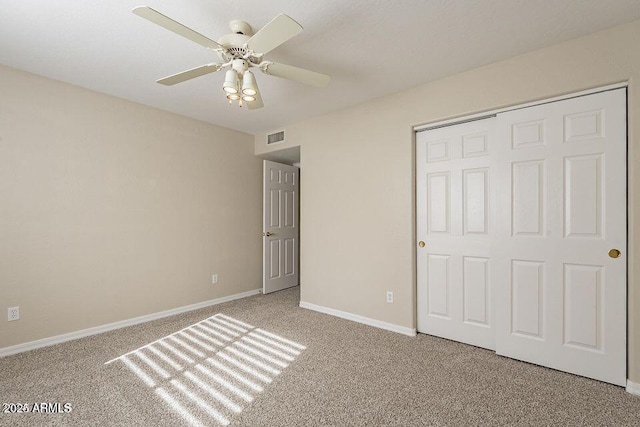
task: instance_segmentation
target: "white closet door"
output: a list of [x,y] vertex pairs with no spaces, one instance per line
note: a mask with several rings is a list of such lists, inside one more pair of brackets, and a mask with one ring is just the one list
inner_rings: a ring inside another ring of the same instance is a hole
[[494,348],[493,322],[491,316],[491,282],[493,275],[490,257],[490,247],[494,226],[490,217],[492,179],[489,166],[489,154],[492,149],[495,117],[459,125],[421,132],[416,135],[417,177],[417,238],[426,245],[417,248],[418,286],[417,290],[418,310],[418,331],[490,349]]
[[[626,381],[626,91],[621,89],[498,114],[494,149],[496,182],[499,196],[492,266],[495,280],[496,348],[498,354],[621,385]],[[611,258],[608,253],[613,249],[620,250],[620,258]]]

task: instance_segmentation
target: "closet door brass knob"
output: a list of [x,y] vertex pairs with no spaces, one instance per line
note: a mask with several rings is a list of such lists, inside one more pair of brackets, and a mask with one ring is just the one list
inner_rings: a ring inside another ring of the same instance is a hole
[[608,255],[612,258],[617,258],[621,256],[621,252],[617,249],[614,248],[614,249],[609,250]]
[[262,234],[264,235],[263,236],[269,237],[274,235],[275,234],[270,232],[266,232]]
[[425,247],[425,242],[423,241],[419,241],[418,245],[422,248]]

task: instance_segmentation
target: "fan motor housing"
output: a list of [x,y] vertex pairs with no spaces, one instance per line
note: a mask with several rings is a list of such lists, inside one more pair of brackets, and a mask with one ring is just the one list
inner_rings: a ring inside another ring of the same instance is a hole
[[250,38],[250,36],[242,34],[235,34],[231,33],[233,34],[228,34],[221,37],[216,41],[222,45],[226,48],[232,47],[236,47],[241,48]]
[[[252,56],[246,57],[249,51],[244,46],[250,38],[250,35],[240,34],[228,34],[219,38],[217,42],[223,46],[226,50],[226,54],[231,56],[234,59],[245,59],[254,65],[261,63],[260,58]],[[229,58],[225,58],[222,53],[220,55],[222,59],[226,61]]]

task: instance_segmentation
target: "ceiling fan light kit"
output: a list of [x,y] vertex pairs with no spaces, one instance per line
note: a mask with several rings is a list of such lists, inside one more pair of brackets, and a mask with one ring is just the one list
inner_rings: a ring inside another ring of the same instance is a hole
[[250,24],[237,20],[230,21],[231,34],[225,35],[214,41],[149,7],[142,6],[132,9],[133,13],[151,22],[216,52],[223,63],[211,63],[156,80],[159,84],[172,85],[228,68],[225,74],[225,79],[222,87],[230,104],[237,100],[240,107],[246,102],[249,109],[258,109],[264,106],[254,74],[248,69],[255,67],[265,74],[283,78],[320,88],[326,86],[331,76],[296,67],[264,60],[264,55],[300,33],[303,29],[301,25],[285,14],[280,14],[252,36]]
[[243,76],[242,93],[248,96],[253,96],[257,94],[257,87],[254,75],[250,71],[246,71]]
[[225,80],[223,84],[223,90],[229,94],[238,94],[238,74],[233,70],[231,69],[226,72],[225,76]]

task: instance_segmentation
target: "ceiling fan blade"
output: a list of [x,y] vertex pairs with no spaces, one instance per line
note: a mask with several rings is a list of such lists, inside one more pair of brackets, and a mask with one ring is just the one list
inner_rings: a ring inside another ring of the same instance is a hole
[[256,89],[255,101],[246,103],[248,109],[253,110],[261,108],[265,107],[264,106],[263,100],[262,100],[260,92],[256,82],[254,82]]
[[224,49],[224,47],[216,42],[197,32],[172,19],[149,7],[144,6],[140,6],[132,9],[132,12],[137,15],[168,30],[173,32],[210,49]]
[[275,76],[299,82],[305,84],[321,88],[326,86],[329,82],[331,77],[328,75],[311,71],[290,65],[270,62],[265,62],[259,66],[261,71],[266,74]]
[[220,70],[222,64],[211,63],[175,74],[161,79],[157,80],[158,83],[169,86],[179,83]]
[[259,54],[264,54],[272,50],[300,33],[304,29],[301,25],[285,14],[279,14],[249,39],[246,44],[248,48]]

